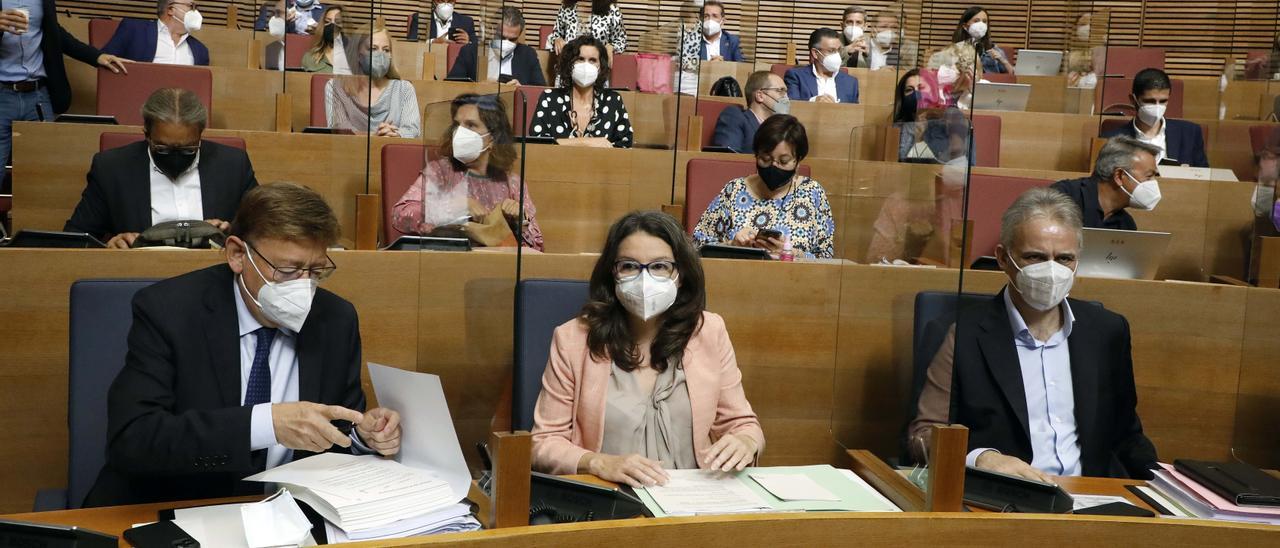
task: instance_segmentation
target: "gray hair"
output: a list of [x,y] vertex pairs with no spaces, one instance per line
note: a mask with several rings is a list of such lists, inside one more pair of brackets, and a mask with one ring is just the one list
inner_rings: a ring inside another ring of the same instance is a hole
[[1128,171],[1132,170],[1138,154],[1141,150],[1149,153],[1154,157],[1158,157],[1160,148],[1129,137],[1119,136],[1108,140],[1100,150],[1093,171],[1093,176],[1100,180],[1109,180],[1118,168]]
[[[522,13],[518,8],[511,6],[505,6],[500,9],[500,24],[507,24],[520,27],[523,30],[526,26],[526,22]],[[501,29],[499,29],[499,36],[501,33]]]
[[1083,248],[1083,232],[1082,213],[1078,205],[1063,193],[1048,187],[1038,187],[1029,190],[1020,195],[1004,213],[1001,220],[1000,242],[1006,250],[1012,250],[1014,236],[1024,223],[1037,219],[1047,219],[1062,225],[1076,234],[1078,245]]
[[167,9],[174,0],[157,0],[157,5],[156,10],[158,19],[163,17]]
[[149,134],[155,123],[160,122],[197,126],[202,133],[207,126],[208,117],[207,109],[194,92],[181,88],[163,88],[157,90],[150,95],[140,110],[144,120],[144,130]]
[[862,14],[865,18],[867,15],[867,11],[863,8],[859,6],[850,6],[843,11],[842,20],[852,14],[857,13]]

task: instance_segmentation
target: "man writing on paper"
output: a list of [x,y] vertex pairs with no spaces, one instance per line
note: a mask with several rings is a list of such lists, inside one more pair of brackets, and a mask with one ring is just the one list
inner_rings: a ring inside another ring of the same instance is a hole
[[1038,187],[1021,195],[1003,215],[996,260],[1010,281],[996,297],[959,314],[960,331],[953,325],[932,362],[909,431],[909,446],[918,462],[923,462],[931,425],[949,422],[969,427],[967,465],[1049,483],[1052,476],[1130,477],[1150,479],[1157,462],[1156,449],[1144,433],[1137,411],[1137,396],[1133,372],[1129,324],[1125,318],[1095,303],[1065,298],[1072,286],[1082,243],[1081,215],[1078,206],[1056,190]]
[[[382,407],[366,411],[360,378],[361,348],[357,314],[350,303],[316,285],[337,270],[325,250],[338,241],[340,228],[332,210],[317,193],[294,184],[278,183],[254,188],[244,196],[226,243],[226,263],[162,281],[141,291],[135,296],[126,363],[108,392],[107,463],[85,500],[85,507],[208,498],[261,493],[261,484],[239,482],[246,476],[313,453],[334,450],[391,455],[400,450],[399,414]],[[348,421],[355,426],[347,436],[332,421]]]

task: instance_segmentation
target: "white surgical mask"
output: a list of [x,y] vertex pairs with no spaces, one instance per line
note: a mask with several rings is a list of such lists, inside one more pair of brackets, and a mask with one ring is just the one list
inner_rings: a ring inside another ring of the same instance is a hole
[[705,20],[703,23],[703,31],[705,36],[710,37],[718,35],[721,31],[722,27],[720,23],[714,20]]
[[678,294],[678,287],[674,278],[664,279],[653,276],[645,269],[641,274],[630,280],[619,281],[616,287],[615,294],[628,312],[646,321],[667,311],[673,304]]
[[572,78],[577,85],[581,87],[589,87],[595,84],[599,75],[599,69],[596,65],[586,62],[579,62],[574,65],[572,72]]
[[498,48],[500,52],[500,56],[503,58],[510,56],[514,51],[517,44],[511,40],[503,39],[499,41]]
[[986,36],[988,25],[984,22],[977,22],[970,25],[967,30],[968,34],[975,40],[979,40]]
[[286,33],[286,20],[277,16],[270,18],[268,25],[268,31],[270,35],[278,39],[283,39]]
[[[251,265],[264,282],[255,299],[251,294],[250,299],[258,306],[267,319],[281,327],[296,333],[300,332],[310,311],[317,288],[317,282],[309,276],[286,282],[275,282],[265,279],[253,258],[253,251],[246,247],[245,251]],[[240,283],[247,293],[249,292],[241,274]]]
[[1090,25],[1082,25],[1077,27],[1076,31],[1076,35],[1079,40],[1088,40],[1090,35],[1090,31],[1091,29]]
[[851,42],[861,38],[864,34],[864,30],[862,27],[855,25],[849,25],[844,28],[844,34],[847,40]]
[[821,61],[823,68],[828,72],[834,73],[840,70],[843,63],[843,60],[839,53],[834,52],[824,56]]
[[455,130],[452,139],[452,153],[453,157],[464,164],[470,164],[476,160],[485,150],[483,135],[463,126],[458,126]]
[[201,29],[203,20],[202,15],[199,11],[192,9],[187,12],[184,16],[183,21],[186,31],[189,33],[197,32]]
[[959,71],[953,65],[943,65],[937,69],[937,75],[938,83],[943,86],[948,86],[953,84],[959,79]]
[[1130,207],[1140,210],[1149,211],[1154,209],[1162,197],[1157,180],[1153,178],[1146,181],[1139,181],[1126,171],[1122,171],[1128,178],[1134,181],[1137,185],[1132,193],[1126,190],[1123,185],[1120,185],[1121,190],[1127,194],[1130,198]]
[[1273,211],[1275,199],[1275,189],[1271,186],[1260,183],[1255,186],[1252,201],[1251,199],[1256,217],[1265,217]]
[[1138,119],[1147,125],[1155,125],[1164,117],[1167,107],[1165,104],[1141,104],[1138,110]]
[[875,36],[875,41],[880,48],[885,49],[891,47],[896,39],[896,34],[890,30],[884,30],[879,32]]
[[1024,268],[1018,266],[1011,254],[1006,253],[1008,260],[1019,270],[1013,285],[1029,306],[1039,311],[1048,311],[1058,306],[1068,295],[1073,285],[1075,271],[1055,261],[1046,261],[1030,265]]
[[442,22],[450,21],[454,11],[454,6],[450,3],[438,3],[436,6],[434,11],[437,19]]

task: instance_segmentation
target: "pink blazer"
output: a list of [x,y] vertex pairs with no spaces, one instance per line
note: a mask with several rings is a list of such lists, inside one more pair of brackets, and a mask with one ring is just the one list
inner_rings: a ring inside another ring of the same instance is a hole
[[[554,333],[549,360],[543,376],[543,388],[536,403],[533,435],[533,468],[539,471],[555,474],[574,474],[583,455],[601,450],[604,434],[603,429],[611,361],[592,360],[587,345],[587,326],[581,319],[574,319],[558,327]],[[707,451],[715,441],[730,433],[749,435],[754,439],[760,452],[764,446],[763,431],[744,393],[734,351],[722,318],[716,314],[704,311],[702,326],[689,341],[682,359],[691,405],[695,454],[700,466]]]

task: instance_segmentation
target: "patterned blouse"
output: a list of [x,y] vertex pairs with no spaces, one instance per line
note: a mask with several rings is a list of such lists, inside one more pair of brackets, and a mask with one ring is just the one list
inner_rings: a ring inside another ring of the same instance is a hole
[[628,113],[621,97],[617,92],[611,90],[597,91],[593,94],[593,118],[585,124],[574,122],[571,97],[572,91],[568,88],[545,89],[540,96],[531,129],[531,135],[563,139],[579,137],[605,137],[617,148],[630,148],[633,143],[633,133]]
[[704,212],[693,234],[697,245],[731,242],[735,234],[743,228],[776,229],[789,237],[794,251],[818,258],[834,258],[835,221],[824,189],[816,180],[798,175],[798,180],[785,195],[778,199],[760,199],[751,194],[745,177],[730,181]]
[[[472,174],[467,169],[457,170],[450,158],[442,158],[428,163],[410,188],[392,209],[392,226],[403,235],[428,234],[437,227],[426,221],[426,196],[447,192],[461,184],[466,184],[468,198],[476,201],[487,210],[492,210],[506,199],[519,200],[521,181],[518,175],[512,174],[504,181]],[[540,251],[544,250],[544,240],[536,216],[536,210],[526,186],[525,192],[524,209],[527,224],[522,232],[525,246]],[[428,181],[435,188],[427,189]]]
[[[606,16],[598,16],[593,13],[589,20],[589,30],[590,34],[605,44],[612,44],[615,53],[624,53],[627,45],[627,35],[622,13],[618,6],[614,3]],[[583,29],[576,5],[563,6],[559,9],[553,30],[548,36],[545,49],[552,50],[555,39],[563,39],[567,43],[582,34]]]

